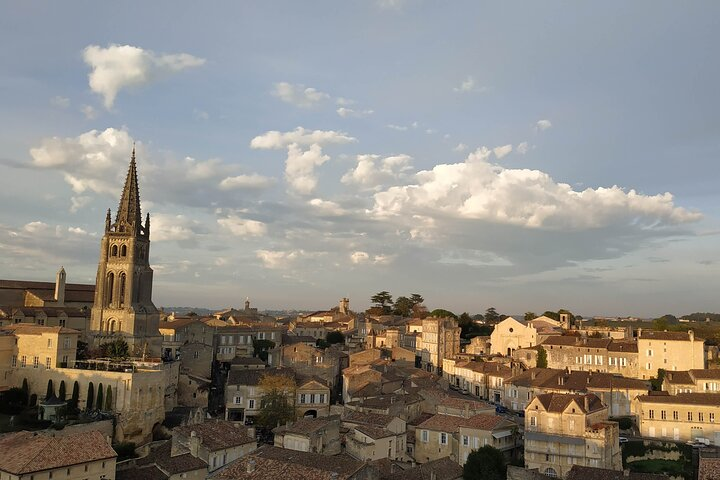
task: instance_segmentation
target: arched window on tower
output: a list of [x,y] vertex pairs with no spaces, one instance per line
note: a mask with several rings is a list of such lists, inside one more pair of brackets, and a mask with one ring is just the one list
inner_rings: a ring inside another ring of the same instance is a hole
[[115,283],[115,277],[113,272],[110,272],[107,277],[106,290],[106,306],[112,304],[114,295],[113,295]]
[[121,257],[126,257],[127,255],[127,247],[126,245],[122,245],[120,249],[120,253]]
[[112,257],[116,257],[118,254],[118,246],[116,245],[112,245],[111,250],[111,255]]
[[[124,306],[125,299],[126,283],[126,275],[124,272],[120,274],[119,281],[119,302],[120,308]],[[125,248],[125,246],[122,247]]]
[[114,319],[109,321],[109,329],[108,327],[109,333],[113,334],[115,331],[115,321]]

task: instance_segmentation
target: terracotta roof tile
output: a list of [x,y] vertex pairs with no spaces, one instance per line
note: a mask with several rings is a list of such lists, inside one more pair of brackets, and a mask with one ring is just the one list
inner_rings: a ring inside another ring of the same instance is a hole
[[242,425],[228,421],[208,421],[198,424],[177,427],[172,431],[189,439],[193,431],[201,441],[203,446],[207,447],[210,451],[214,451],[242,445],[249,443],[255,442],[255,438],[250,436],[246,427]]

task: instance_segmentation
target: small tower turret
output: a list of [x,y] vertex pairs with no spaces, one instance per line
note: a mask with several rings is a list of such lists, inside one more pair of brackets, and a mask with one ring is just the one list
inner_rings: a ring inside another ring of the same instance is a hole
[[56,277],[56,283],[55,287],[54,298],[55,302],[59,305],[63,305],[64,303],[65,292],[66,278],[66,273],[63,267],[61,265],[61,269],[57,272]]

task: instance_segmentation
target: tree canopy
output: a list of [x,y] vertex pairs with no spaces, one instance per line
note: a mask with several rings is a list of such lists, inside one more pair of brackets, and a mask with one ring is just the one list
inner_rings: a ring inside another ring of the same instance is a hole
[[525,321],[529,321],[534,319],[538,317],[537,316],[534,312],[529,312],[531,311],[524,313],[524,319]]
[[486,323],[493,324],[499,322],[501,316],[496,310],[494,307],[489,307],[486,311],[484,318],[486,322]]
[[470,453],[463,468],[463,480],[505,480],[506,476],[506,461],[501,451],[489,445],[487,445]]
[[332,331],[327,333],[326,338],[326,342],[329,344],[333,344],[344,343],[345,339],[344,335],[339,331]]
[[297,386],[295,380],[290,376],[274,374],[266,374],[261,377],[258,385],[262,395],[260,412],[256,420],[259,425],[268,428],[273,428],[282,425],[295,419],[295,401]]
[[450,311],[445,309],[436,309],[429,313],[431,317],[440,318],[451,318],[458,319],[457,315]]
[[538,352],[537,361],[537,365],[535,365],[539,368],[547,368],[548,366],[547,356],[547,352],[544,347],[540,346],[539,345]]

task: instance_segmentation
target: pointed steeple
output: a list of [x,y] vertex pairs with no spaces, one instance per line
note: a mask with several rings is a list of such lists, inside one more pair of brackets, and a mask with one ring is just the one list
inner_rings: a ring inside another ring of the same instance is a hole
[[115,221],[115,231],[131,233],[139,236],[141,229],[141,214],[135,152],[135,145],[133,145],[131,159]]

